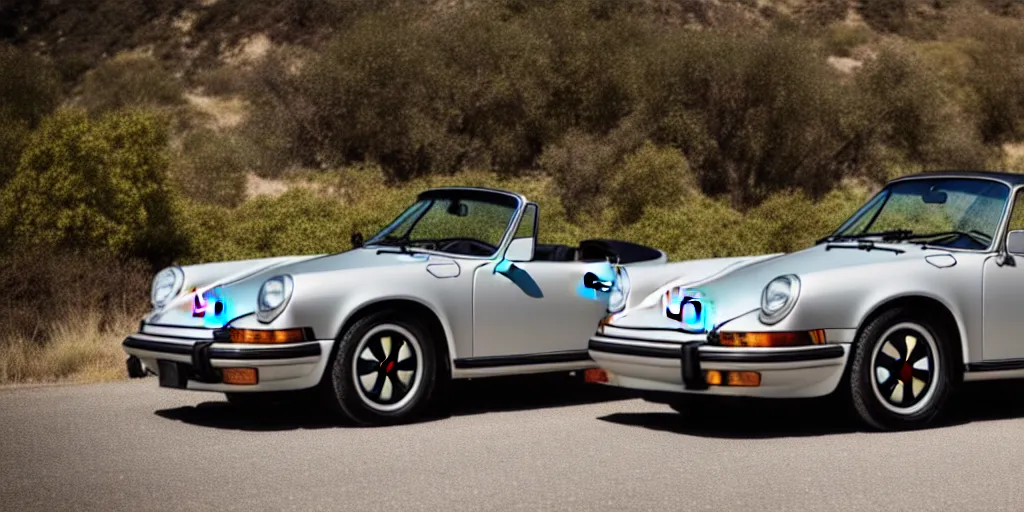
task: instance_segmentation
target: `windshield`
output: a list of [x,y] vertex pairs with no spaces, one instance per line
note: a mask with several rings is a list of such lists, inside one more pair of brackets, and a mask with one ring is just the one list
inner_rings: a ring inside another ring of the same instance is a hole
[[462,255],[487,257],[495,254],[518,207],[518,201],[514,196],[494,192],[471,190],[429,191],[420,195],[417,201],[397,218],[393,223],[370,239],[365,245],[393,246],[404,250],[427,249]]
[[979,250],[984,250],[990,247],[1005,209],[1010,190],[1007,185],[994,181],[975,179],[934,178],[902,181],[887,186],[832,235],[830,239],[856,237],[879,236],[885,239],[923,243],[933,246]]

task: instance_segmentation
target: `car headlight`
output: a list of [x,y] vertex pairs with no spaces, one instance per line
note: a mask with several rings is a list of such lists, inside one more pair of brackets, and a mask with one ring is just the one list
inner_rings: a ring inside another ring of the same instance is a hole
[[154,308],[160,308],[177,295],[181,290],[184,280],[184,274],[181,268],[176,266],[172,266],[164,269],[157,273],[153,280],[151,287],[151,302]]
[[611,289],[608,301],[608,311],[612,313],[618,312],[625,308],[630,288],[630,282],[628,273],[624,267],[617,267],[615,282]]
[[258,296],[257,318],[260,322],[267,323],[271,322],[284,310],[290,299],[294,288],[292,278],[286,275],[271,278],[264,282],[260,289]]
[[780,321],[791,312],[798,298],[800,290],[800,279],[796,276],[791,274],[777,277],[768,283],[762,292],[760,318],[761,322],[771,325]]

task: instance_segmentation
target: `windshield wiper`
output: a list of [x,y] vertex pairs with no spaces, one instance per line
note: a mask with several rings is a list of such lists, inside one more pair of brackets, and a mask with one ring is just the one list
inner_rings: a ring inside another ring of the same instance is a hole
[[819,239],[815,241],[815,245],[825,242],[832,242],[846,240],[857,240],[872,237],[880,237],[884,240],[888,240],[893,239],[898,240],[902,237],[910,236],[914,233],[910,230],[901,229],[897,230],[892,230],[854,234],[834,235],[830,235]]
[[899,239],[902,241],[907,241],[928,244],[919,240],[959,236],[964,236],[981,245],[987,247],[991,244],[992,240],[991,236],[978,230],[961,231],[959,230],[954,230],[950,231],[915,234],[912,233]]
[[842,245],[829,242],[824,249],[827,251],[834,248],[856,249],[868,251],[876,250],[888,251],[894,253],[901,254],[905,252],[903,249],[885,246],[877,246],[874,241],[868,240],[857,240],[855,245]]
[[386,237],[380,241],[376,242],[370,245],[377,245],[396,249],[398,250],[388,249],[378,249],[375,254],[387,253],[412,254],[419,251],[410,248],[408,239],[404,238],[390,238]]

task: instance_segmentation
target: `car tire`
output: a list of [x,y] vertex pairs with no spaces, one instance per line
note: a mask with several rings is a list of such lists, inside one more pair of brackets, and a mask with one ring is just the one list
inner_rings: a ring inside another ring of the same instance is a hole
[[418,321],[403,318],[394,312],[380,312],[357,320],[341,336],[327,377],[324,382],[328,406],[350,423],[360,426],[388,425],[406,423],[417,418],[427,409],[437,387],[438,374],[434,341]]
[[852,359],[847,383],[853,407],[858,416],[869,426],[878,430],[905,430],[921,428],[932,422],[941,412],[951,392],[953,384],[953,351],[946,335],[939,325],[921,315],[905,309],[893,309],[883,313],[872,320],[863,328],[852,348]]

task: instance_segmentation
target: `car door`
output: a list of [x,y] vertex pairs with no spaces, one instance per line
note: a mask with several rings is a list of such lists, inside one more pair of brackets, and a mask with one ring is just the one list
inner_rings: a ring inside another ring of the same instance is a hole
[[[591,335],[606,312],[608,294],[582,287],[583,277],[589,271],[605,278],[612,273],[612,266],[604,261],[599,263],[503,260],[488,263],[476,269],[474,280],[473,309],[473,357],[517,356],[570,351],[585,352]],[[535,242],[537,208],[535,204],[529,204],[525,210],[515,237],[520,240],[531,236]]]
[[[999,256],[994,256],[987,259],[984,265],[983,276],[983,345],[982,356],[985,361],[1012,360],[1024,360],[1024,321],[1024,254],[1010,254],[1005,261]],[[1007,232],[1024,230],[1024,191],[1018,190],[1014,196]],[[1013,252],[1024,252],[1017,249]]]

